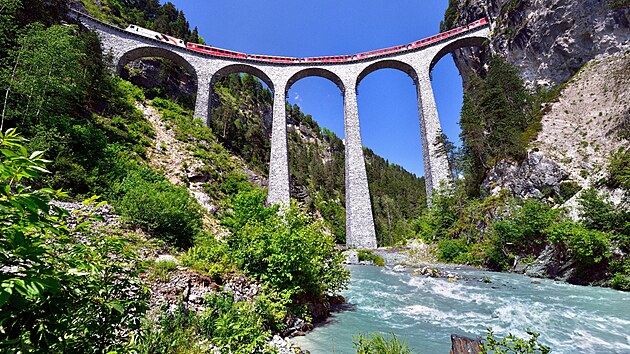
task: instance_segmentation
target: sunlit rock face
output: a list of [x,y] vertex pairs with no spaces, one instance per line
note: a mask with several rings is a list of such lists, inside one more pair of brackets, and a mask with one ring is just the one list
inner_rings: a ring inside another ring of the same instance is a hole
[[[630,49],[630,8],[612,9],[606,0],[460,0],[457,17],[455,25],[462,25],[483,17],[488,17],[492,24],[492,32],[489,46],[492,53],[499,54],[517,67],[523,79],[529,84],[537,84],[548,85],[563,82],[569,78],[591,59],[599,59],[608,55]],[[487,59],[487,53],[482,53],[478,48],[466,48],[453,53],[455,61],[466,82],[466,75],[472,70],[478,72]]]

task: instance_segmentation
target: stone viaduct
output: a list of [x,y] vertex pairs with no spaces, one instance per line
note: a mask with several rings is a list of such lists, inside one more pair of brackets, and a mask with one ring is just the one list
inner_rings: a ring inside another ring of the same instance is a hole
[[162,57],[181,65],[191,73],[197,82],[197,92],[195,116],[208,121],[210,117],[212,91],[214,83],[221,78],[233,73],[246,73],[258,76],[273,92],[273,115],[269,180],[268,202],[273,204],[288,203],[290,198],[286,112],[285,108],[286,96],[291,86],[300,79],[311,76],[323,77],[335,83],[341,91],[344,99],[345,168],[346,198],[346,238],[348,247],[365,248],[376,248],[376,238],[362,146],[356,94],[358,86],[362,79],[374,71],[385,68],[397,69],[409,75],[413,80],[417,91],[418,107],[427,195],[441,184],[449,181],[450,177],[447,159],[436,144],[436,139],[441,130],[431,84],[430,73],[433,67],[442,57],[459,48],[483,45],[490,33],[487,25],[446,39],[425,47],[340,63],[274,63],[251,59],[226,58],[197,52],[138,35],[98,21],[78,12],[71,12],[70,16],[76,19],[85,26],[96,31],[100,38],[104,53],[110,53],[116,70],[119,74],[126,64],[137,59],[147,57]]

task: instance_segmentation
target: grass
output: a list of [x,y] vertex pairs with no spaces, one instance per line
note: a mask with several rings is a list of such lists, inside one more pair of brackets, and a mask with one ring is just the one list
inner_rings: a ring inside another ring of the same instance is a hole
[[177,263],[175,260],[165,259],[161,259],[163,260],[156,261],[153,268],[152,276],[157,279],[163,282],[167,282],[170,277],[170,273],[177,268]]

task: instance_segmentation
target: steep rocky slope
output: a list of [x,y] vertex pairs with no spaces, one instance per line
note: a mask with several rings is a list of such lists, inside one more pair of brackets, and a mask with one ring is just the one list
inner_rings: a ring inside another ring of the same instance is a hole
[[606,176],[606,166],[612,153],[630,144],[626,138],[622,137],[619,133],[627,128],[630,123],[630,51],[609,56],[599,61],[595,60],[586,65],[577,75],[567,82],[556,101],[546,104],[542,118],[542,129],[538,136],[530,145],[528,156],[521,164],[509,161],[502,161],[489,172],[484,187],[496,194],[502,188],[507,188],[522,197],[546,197],[561,194],[561,184],[572,180],[584,189]]
[[[451,15],[446,17],[443,27],[451,27],[468,23],[482,17],[488,17],[491,22],[492,34],[489,44],[491,52],[500,55],[516,66],[526,82],[536,84],[554,84],[564,82],[577,72],[579,68],[592,59],[600,59],[608,55],[625,51],[630,48],[630,9],[625,5],[612,6],[610,1],[603,0],[451,0]],[[485,62],[486,55],[476,48],[457,51],[454,55],[456,64],[463,76],[471,70],[478,71]]]

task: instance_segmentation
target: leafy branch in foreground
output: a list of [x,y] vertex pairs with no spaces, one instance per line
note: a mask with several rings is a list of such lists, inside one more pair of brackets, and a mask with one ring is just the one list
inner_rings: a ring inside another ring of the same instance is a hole
[[546,354],[551,353],[551,349],[544,345],[538,343],[539,333],[536,333],[528,329],[527,334],[531,337],[527,340],[516,337],[510,333],[505,338],[498,340],[494,335],[492,329],[487,329],[487,336],[483,345],[482,343],[482,353],[487,354],[491,353],[496,354]]
[[63,192],[45,188],[30,187],[47,172],[41,151],[29,155],[23,145],[25,141],[11,128],[5,133],[0,135],[0,151],[2,155],[0,166],[0,265],[0,351],[28,353],[33,352],[105,352],[124,347],[130,335],[140,328],[139,320],[146,308],[147,292],[140,282],[137,256],[128,251],[124,240],[100,235],[88,230],[90,215],[77,215],[78,226],[72,229],[68,225],[69,212],[48,203],[53,199],[65,197]]

